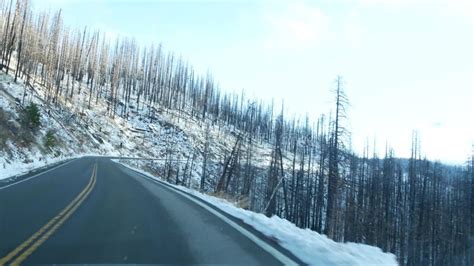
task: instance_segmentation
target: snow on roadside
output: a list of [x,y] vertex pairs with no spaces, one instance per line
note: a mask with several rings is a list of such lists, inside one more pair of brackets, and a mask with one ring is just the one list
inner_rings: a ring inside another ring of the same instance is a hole
[[[398,265],[395,255],[383,252],[380,248],[363,244],[355,243],[339,243],[334,241],[323,235],[309,229],[302,229],[290,222],[277,216],[269,218],[262,214],[242,209],[223,199],[204,194],[192,189],[167,183],[175,188],[190,194],[199,198],[227,213],[243,221],[268,237],[277,240],[281,246],[290,251],[302,261],[311,265]],[[114,159],[114,161],[161,182],[166,182],[142,170]]]
[[40,170],[41,168],[48,167],[61,162],[86,156],[102,156],[97,154],[83,154],[66,156],[56,157],[45,157],[39,153],[31,153],[29,158],[32,162],[26,163],[20,160],[11,161],[7,163],[4,158],[0,158],[0,182],[4,179],[8,179],[17,177],[21,176],[33,170]]
[[[24,163],[21,161],[14,161],[7,164],[3,158],[0,158],[0,180],[22,175],[34,169],[40,168],[46,166],[65,160],[70,158],[50,158],[46,160],[41,160],[42,155],[38,156],[30,157],[32,162],[28,163]],[[4,169],[2,165],[6,165]]]

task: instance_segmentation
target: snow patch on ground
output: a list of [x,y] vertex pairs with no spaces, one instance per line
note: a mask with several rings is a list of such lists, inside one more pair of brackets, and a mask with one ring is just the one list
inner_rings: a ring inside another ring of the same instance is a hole
[[[281,246],[288,250],[304,262],[310,265],[392,265],[398,265],[395,255],[383,252],[380,248],[358,243],[338,243],[323,235],[309,229],[302,229],[287,220],[274,216],[270,218],[265,215],[242,209],[223,199],[207,195],[185,187],[167,183],[175,188],[197,197],[203,200],[225,212],[243,221],[268,237],[277,240]],[[142,174],[159,181],[164,183],[164,181],[142,170],[121,162],[113,160]]]
[[102,155],[92,153],[75,155],[64,156],[58,157],[45,157],[39,153],[31,153],[28,158],[32,161],[28,163],[25,163],[19,160],[11,161],[7,164],[5,158],[0,158],[0,182],[4,179],[10,178],[14,178],[25,174],[33,170],[37,171],[43,168],[62,163],[69,160],[76,159],[81,157],[90,156],[100,156]]
[[41,154],[35,153],[29,155],[29,159],[31,160],[28,164],[20,160],[14,160],[8,163],[6,161],[4,157],[0,158],[0,180],[24,174],[34,169],[43,167],[69,159],[74,157],[61,157],[51,158],[43,157]]

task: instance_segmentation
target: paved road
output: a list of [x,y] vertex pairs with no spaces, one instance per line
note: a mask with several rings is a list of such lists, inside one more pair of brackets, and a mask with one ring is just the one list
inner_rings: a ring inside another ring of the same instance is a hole
[[[257,233],[259,241],[252,240],[230,224],[191,200],[163,184],[159,184],[125,167],[104,158],[94,158],[90,157],[75,160],[14,185],[0,187],[0,265],[9,263],[60,264],[138,263],[143,264],[170,263],[175,264],[234,264],[257,265],[281,265],[285,260],[292,262],[295,258]],[[248,229],[235,218],[230,220]]]

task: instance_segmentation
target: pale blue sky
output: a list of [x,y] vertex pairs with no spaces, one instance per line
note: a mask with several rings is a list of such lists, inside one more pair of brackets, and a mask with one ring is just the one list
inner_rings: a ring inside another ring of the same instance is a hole
[[246,91],[246,94],[269,101],[273,98],[277,101],[284,100],[291,113],[303,116],[307,113],[316,120],[320,113],[329,113],[332,98],[330,90],[338,73],[344,77],[346,92],[352,105],[348,114],[353,147],[360,151],[368,137],[372,146],[374,136],[381,156],[387,141],[395,150],[397,156],[409,156],[412,129],[418,130],[421,136],[422,151],[430,159],[439,159],[448,162],[462,162],[469,156],[474,139],[473,28],[473,5],[470,0],[405,0],[313,1],[187,1],[33,0],[36,10],[62,8],[66,25],[87,26],[108,32],[110,37],[121,36],[135,37],[141,44],[162,43],[166,49],[182,56],[203,73],[209,69],[224,90]]

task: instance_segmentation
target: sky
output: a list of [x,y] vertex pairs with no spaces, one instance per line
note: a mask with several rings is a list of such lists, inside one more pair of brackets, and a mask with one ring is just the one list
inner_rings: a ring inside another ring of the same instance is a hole
[[164,48],[186,59],[201,73],[211,72],[223,91],[245,91],[246,95],[269,102],[273,99],[278,103],[284,101],[288,114],[303,118],[307,114],[315,121],[322,114],[328,114],[333,107],[333,89],[337,75],[343,76],[345,90],[350,102],[345,123],[351,134],[350,142],[355,152],[361,152],[366,143],[382,157],[387,145],[393,148],[397,157],[409,157],[412,132],[416,130],[421,140],[421,153],[429,159],[452,163],[463,163],[472,153],[474,141],[474,72],[473,62],[474,6],[472,0],[393,0],[273,1],[229,0],[215,1],[193,0],[158,1],[144,0],[33,0],[35,11],[62,9],[65,25],[81,28],[85,26],[106,32],[109,37],[134,37],[141,45],[162,44]]

